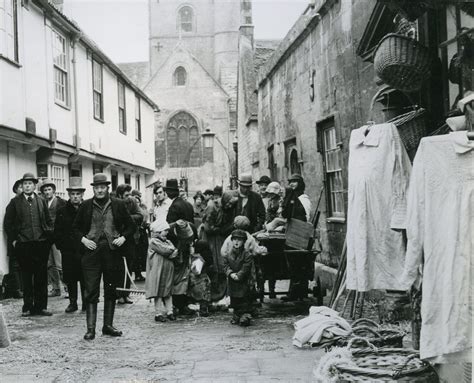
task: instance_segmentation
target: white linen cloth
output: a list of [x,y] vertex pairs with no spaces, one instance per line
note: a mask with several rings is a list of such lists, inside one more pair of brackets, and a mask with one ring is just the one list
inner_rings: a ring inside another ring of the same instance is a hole
[[307,344],[307,343],[314,347],[323,347],[334,342],[342,337],[346,337],[352,333],[352,329],[350,325],[345,319],[341,318],[337,312],[327,307],[322,306],[320,307],[314,306],[310,308],[309,316],[303,319],[298,321],[294,324],[295,332],[293,339],[293,345],[300,348]]
[[405,255],[405,246],[401,232],[391,229],[404,229],[406,214],[406,194],[411,168],[411,163],[399,136],[397,129],[394,124],[379,124],[362,127],[351,132],[350,143],[349,164],[347,248],[347,289],[362,291],[374,289],[390,289],[397,290],[401,289],[399,277],[403,271]]
[[422,359],[432,358],[436,362],[452,360],[450,354],[472,350],[472,270],[474,219],[474,142],[468,140],[466,132],[460,131],[446,135],[423,138],[416,154],[408,195],[407,237],[408,241],[405,268],[402,278],[404,288],[408,289],[417,278],[420,267],[424,262],[421,313],[422,321],[420,345],[420,354]]

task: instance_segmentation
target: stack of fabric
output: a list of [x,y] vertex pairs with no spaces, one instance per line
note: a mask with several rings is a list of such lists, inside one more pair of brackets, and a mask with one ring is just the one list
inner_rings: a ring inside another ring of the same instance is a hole
[[330,346],[337,342],[340,338],[347,337],[352,333],[352,328],[348,322],[339,316],[337,312],[327,307],[323,306],[318,307],[314,306],[309,309],[309,316],[299,321],[294,324],[295,329],[295,333],[293,337],[293,345],[300,348],[307,344],[311,346],[320,348]]

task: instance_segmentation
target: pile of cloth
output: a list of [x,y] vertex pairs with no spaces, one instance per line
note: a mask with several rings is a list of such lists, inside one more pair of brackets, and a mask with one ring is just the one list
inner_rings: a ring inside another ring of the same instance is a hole
[[321,348],[330,346],[337,342],[339,339],[347,337],[352,333],[352,327],[346,320],[340,317],[338,313],[330,308],[323,306],[312,306],[309,311],[309,316],[303,319],[298,321],[294,324],[295,332],[293,339],[293,345],[300,348],[307,344],[313,347]]

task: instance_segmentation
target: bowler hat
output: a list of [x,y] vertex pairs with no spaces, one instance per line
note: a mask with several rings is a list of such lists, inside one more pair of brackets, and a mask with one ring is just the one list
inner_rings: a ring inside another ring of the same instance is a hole
[[231,234],[231,239],[237,238],[245,240],[247,240],[247,235],[245,231],[244,230],[236,229]]
[[16,180],[14,184],[12,189],[14,193],[17,193],[18,188],[22,185],[22,180]]
[[222,186],[218,186],[220,185],[216,186],[215,187],[213,191],[213,194],[216,195],[222,196],[223,192],[223,190]]
[[271,177],[269,177],[265,175],[264,175],[255,183],[258,184],[267,184],[267,185],[271,183],[272,182],[270,178]]
[[93,177],[93,181],[91,184],[91,186],[104,185],[109,185],[112,183],[107,179],[107,175],[103,173],[95,173]]
[[56,185],[55,184],[52,180],[48,179],[44,179],[40,187],[41,192],[46,186],[50,186],[56,189]]
[[239,185],[246,186],[252,186],[252,176],[249,174],[242,174],[239,179],[238,182]]
[[74,191],[80,191],[84,192],[86,189],[82,187],[82,181],[81,183],[82,178],[80,177],[70,177],[70,180],[69,187],[65,189],[69,192]]
[[179,187],[178,180],[176,179],[167,179],[164,187],[165,191],[168,190],[172,190],[179,191]]
[[303,177],[299,174],[295,174],[297,173],[291,175],[291,176],[288,180],[289,182],[296,181],[303,181]]
[[38,179],[35,177],[33,173],[29,173],[29,172],[24,174],[21,180],[21,182],[28,181],[32,181],[36,184],[38,183]]

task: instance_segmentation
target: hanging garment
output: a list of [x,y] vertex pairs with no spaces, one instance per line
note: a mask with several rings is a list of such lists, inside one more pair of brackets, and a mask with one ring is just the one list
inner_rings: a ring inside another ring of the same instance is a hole
[[347,288],[351,290],[366,291],[373,289],[400,289],[400,276],[403,270],[405,254],[405,248],[402,233],[393,229],[405,229],[406,205],[405,195],[411,170],[410,161],[394,124],[380,124],[362,127],[352,132],[350,142],[348,200],[347,255]]
[[[468,140],[466,132],[459,131],[454,133],[422,139],[415,158],[408,194],[407,235],[408,241],[405,268],[402,279],[404,288],[408,290],[417,278],[420,267],[423,263],[423,282],[421,312],[422,321],[421,326],[420,353],[423,359],[443,356],[446,361],[452,360],[450,354],[472,350],[472,270],[474,219],[474,142]],[[435,362],[441,361],[438,357]]]

